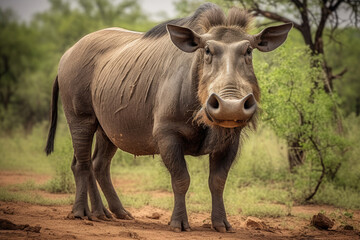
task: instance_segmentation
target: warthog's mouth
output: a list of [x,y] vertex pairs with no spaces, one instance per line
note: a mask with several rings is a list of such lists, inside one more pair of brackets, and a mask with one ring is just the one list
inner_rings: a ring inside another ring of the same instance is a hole
[[246,121],[238,120],[234,121],[230,121],[226,120],[228,121],[223,121],[216,123],[218,125],[225,128],[231,128],[244,127],[246,125]]
[[217,125],[221,127],[228,128],[233,128],[242,127],[246,126],[246,125],[248,121],[242,120],[217,120],[213,119],[209,113],[208,112],[206,108],[205,107],[204,111],[207,118],[211,123]]

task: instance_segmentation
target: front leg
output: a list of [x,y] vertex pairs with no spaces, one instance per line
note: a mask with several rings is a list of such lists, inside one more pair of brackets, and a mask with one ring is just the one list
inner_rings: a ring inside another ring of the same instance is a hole
[[211,192],[212,200],[212,211],[211,215],[212,225],[215,230],[219,232],[235,232],[227,220],[226,215],[223,199],[223,192],[227,177],[228,173],[235,158],[237,153],[239,144],[239,139],[235,142],[234,142],[222,151],[214,152],[210,154],[210,164],[209,187]]
[[190,226],[189,226],[186,208],[185,197],[187,191],[190,184],[190,177],[187,169],[186,162],[184,158],[183,148],[183,144],[181,138],[172,134],[171,136],[162,137],[159,141],[159,146],[160,154],[165,165],[170,172],[173,191],[174,193],[174,207],[170,222],[171,229],[177,232],[186,231],[190,231]]

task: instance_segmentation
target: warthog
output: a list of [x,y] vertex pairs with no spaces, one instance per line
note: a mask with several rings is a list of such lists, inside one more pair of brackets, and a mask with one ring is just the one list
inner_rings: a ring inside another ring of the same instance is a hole
[[[165,165],[170,172],[175,201],[172,216],[169,224],[174,231],[190,231],[185,203],[185,196],[190,183],[190,179],[184,155],[196,156],[209,154],[210,172],[208,182],[212,198],[212,209],[211,218],[213,228],[220,232],[234,231],[227,220],[223,199],[223,192],[228,173],[238,151],[240,134],[244,127],[255,125],[255,116],[260,98],[260,92],[252,65],[252,50],[256,49],[265,52],[275,49],[284,42],[291,27],[292,23],[267,28],[256,35],[246,33],[252,18],[246,11],[235,8],[230,9],[227,17],[217,5],[207,3],[201,6],[192,16],[174,20],[159,25],[145,33],[133,32],[118,28],[109,28],[86,35],[63,55],[59,64],[58,74],[53,86],[51,124],[46,150],[49,155],[53,150],[57,118],[57,102],[59,92],[71,134],[74,152],[71,168],[76,182],[76,195],[72,213],[74,217],[81,218],[94,216],[98,218],[111,218],[111,214],[103,205],[96,182],[98,182],[108,202],[110,211],[119,219],[132,219],[131,215],[123,206],[114,189],[110,176],[110,162],[118,148],[135,155],[147,155],[160,154]],[[93,154],[91,153],[94,134],[96,134],[96,142]],[[89,209],[87,196],[89,192],[91,203],[91,212]]]

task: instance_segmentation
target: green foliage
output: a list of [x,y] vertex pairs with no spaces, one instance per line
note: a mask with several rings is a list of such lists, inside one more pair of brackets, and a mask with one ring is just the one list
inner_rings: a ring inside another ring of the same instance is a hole
[[50,49],[61,55],[78,40],[85,35],[100,29],[108,27],[119,27],[126,28],[137,31],[143,31],[149,29],[153,24],[142,11],[138,1],[126,0],[116,3],[109,0],[78,0],[75,8],[70,6],[70,1],[66,0],[51,0],[51,10],[38,14],[32,22],[33,27],[37,29],[42,35],[41,41],[51,42]]
[[75,3],[67,0],[50,0],[51,6],[50,10],[36,15],[30,24],[19,23],[11,11],[0,9],[0,30],[0,131],[10,132],[22,125],[29,133],[35,124],[47,120],[48,116],[52,84],[57,72],[57,66],[62,54],[84,35],[106,27],[122,27],[137,31],[146,31],[154,25],[143,12],[138,1],[126,0],[116,3],[109,0],[79,0]]
[[176,0],[174,4],[177,11],[179,17],[185,17],[190,15],[194,13],[198,7],[202,4],[209,2],[216,4],[221,7],[226,11],[230,8],[234,6],[238,6],[239,7],[235,2],[219,0]]
[[328,204],[344,208],[351,209],[360,209],[360,195],[359,191],[353,189],[348,187],[344,188],[337,186],[333,183],[326,183],[322,188],[320,192],[314,197],[314,201],[320,204]]
[[175,7],[178,13],[179,17],[184,17],[189,15],[193,13],[201,4],[205,2],[206,1],[200,0],[179,0],[175,2]]
[[263,118],[266,123],[270,125],[278,136],[289,142],[300,140],[300,146],[305,153],[306,159],[305,163],[297,168],[297,174],[294,178],[296,188],[302,197],[307,197],[314,192],[315,187],[322,181],[323,174],[330,178],[334,178],[337,170],[342,162],[346,160],[346,148],[348,145],[347,141],[337,132],[336,125],[337,119],[334,119],[334,111],[336,111],[338,104],[338,100],[335,94],[330,95],[325,93],[320,69],[313,67],[311,63],[315,62],[320,60],[314,58],[307,49],[292,45],[291,42],[273,52],[270,60],[255,63],[256,72],[263,92],[262,97]]
[[360,192],[360,160],[359,162],[360,150],[359,146],[360,138],[360,118],[358,115],[356,118],[355,114],[351,114],[351,115],[347,117],[344,121],[344,127],[346,131],[346,135],[347,139],[351,144],[347,150],[347,155],[346,153],[347,159],[342,164],[334,180],[337,186],[343,188],[349,188],[353,189],[358,192]]
[[359,63],[360,47],[359,43],[360,41],[360,32],[358,28],[348,28],[344,29],[338,29],[335,33],[335,39],[325,39],[326,41],[325,55],[329,65],[333,67],[333,71],[335,75],[345,70],[347,72],[340,78],[334,80],[334,86],[336,91],[341,97],[341,108],[346,115],[355,112],[358,116],[360,113],[360,83],[359,79],[360,73]]
[[38,75],[32,75],[37,69],[40,60],[43,56],[42,48],[37,43],[37,30],[26,25],[17,23],[10,12],[6,12],[0,9],[0,14],[4,20],[0,24],[0,36],[1,40],[0,45],[0,122],[1,130],[10,130],[18,125],[22,125],[26,128],[30,128],[37,122],[43,119],[46,114],[45,106],[49,98],[43,83],[35,81]]

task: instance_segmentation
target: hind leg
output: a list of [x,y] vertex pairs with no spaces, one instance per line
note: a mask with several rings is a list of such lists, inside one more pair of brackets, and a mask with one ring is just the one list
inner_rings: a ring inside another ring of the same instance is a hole
[[73,119],[69,124],[73,144],[74,152],[74,156],[71,168],[73,172],[75,180],[76,187],[75,202],[73,206],[72,213],[71,215],[76,218],[82,218],[87,217],[91,220],[91,214],[89,210],[88,203],[88,196],[87,198],[89,180],[92,174],[91,155],[91,151],[93,136],[96,130],[97,126],[97,122],[95,118],[88,117],[83,119]]
[[[107,220],[108,218],[112,218],[112,216],[110,212],[106,209],[102,201],[98,188],[96,180],[94,171],[91,171],[91,174],[89,180],[89,193],[91,204],[92,215],[98,218],[98,219]],[[102,159],[101,155],[105,152],[103,151],[102,150],[103,146],[96,133],[96,138],[95,149],[93,153],[92,160],[93,163],[95,159]],[[112,151],[111,149],[107,149],[104,151],[108,154],[113,155]]]
[[[106,220],[107,220],[112,217],[111,213],[107,210],[103,204],[98,188],[93,169],[91,170],[88,186],[88,190],[90,198],[91,206],[91,212],[93,216],[99,219]],[[98,144],[96,144],[92,159],[93,161],[98,155]]]
[[125,210],[114,188],[111,180],[110,171],[110,167],[111,161],[117,149],[117,147],[110,141],[101,128],[99,128],[96,134],[96,146],[95,153],[93,159],[93,165],[95,176],[107,200],[109,207],[110,211],[114,213],[117,218],[122,219],[134,219],[129,212]]

